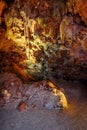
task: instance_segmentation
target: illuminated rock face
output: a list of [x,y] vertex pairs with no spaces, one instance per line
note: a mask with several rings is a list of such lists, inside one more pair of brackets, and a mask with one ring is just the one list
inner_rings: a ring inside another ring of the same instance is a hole
[[[23,69],[27,73],[35,78],[37,77],[40,78],[47,78],[51,76],[51,75],[61,77],[64,75],[67,77],[74,79],[86,79],[87,77],[87,71],[86,73],[87,67],[87,28],[85,24],[86,24],[86,17],[82,15],[84,11],[80,11],[79,5],[82,0],[81,0],[78,5],[78,0],[73,2],[72,0],[68,1],[65,5],[62,0],[56,1],[49,0],[44,1],[40,0],[32,1],[33,0],[23,1],[19,0],[10,7],[9,8],[5,15],[5,19],[7,27],[7,36],[13,43],[18,52],[24,55],[25,52],[25,59],[23,59],[23,61],[16,63],[20,69],[21,71]],[[81,22],[82,19],[85,23],[83,25]],[[21,50],[23,51],[17,49],[20,48],[25,48]],[[73,4],[75,4],[74,9],[73,11]],[[13,62],[13,66],[16,66],[14,64]],[[66,7],[67,4],[67,9]],[[13,68],[16,69],[15,67]]]
[[[58,33],[59,28],[59,24],[61,20],[61,15],[64,15],[65,10],[65,6],[63,2],[59,1],[52,4],[52,1],[43,1],[45,2],[38,0],[32,1],[30,0],[23,2],[20,0],[18,4],[18,2],[13,4],[13,6],[9,8],[8,12],[5,17],[7,19],[5,19],[7,26],[7,34],[9,39],[11,39],[16,42],[24,43],[26,42],[26,38],[24,37],[28,37],[28,40],[32,40],[32,37],[35,41],[37,37],[39,37],[39,41],[46,42],[48,42],[55,43],[57,40]],[[43,41],[42,40],[43,38]]]
[[20,46],[25,48],[25,51],[27,59],[22,63],[25,67],[27,64],[27,70],[32,76],[32,74],[36,76],[34,77],[45,77],[45,78],[49,76],[52,70],[53,67],[54,69],[57,62],[58,61],[56,61],[59,54],[59,49],[57,44],[59,35],[59,26],[61,19],[61,15],[64,15],[65,10],[65,6],[63,2],[59,1],[58,3],[57,0],[54,4],[52,1],[33,1],[29,0],[31,1],[23,2],[23,3],[20,1],[15,4],[15,3],[9,8],[7,13],[5,15],[5,19],[7,27],[7,37],[14,42],[16,46]]

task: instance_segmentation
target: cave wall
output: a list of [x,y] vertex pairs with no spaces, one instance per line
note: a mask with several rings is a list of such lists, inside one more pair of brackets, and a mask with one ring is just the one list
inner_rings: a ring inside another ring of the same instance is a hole
[[[12,70],[17,71],[21,74],[27,77],[26,75],[31,76],[35,79],[48,78],[51,76],[58,77],[66,77],[72,79],[85,79],[86,81],[87,75],[87,16],[86,12],[87,8],[86,9],[87,4],[86,0],[65,0],[67,1],[59,0],[43,0],[45,1],[39,0],[15,0],[7,9],[4,13],[5,22],[6,26],[6,30],[5,39],[1,40],[0,53],[1,51],[0,56],[3,57],[2,62],[0,64],[3,71],[3,65],[5,61],[9,67],[5,68],[8,69],[12,67]],[[6,52],[6,55],[1,55]]]

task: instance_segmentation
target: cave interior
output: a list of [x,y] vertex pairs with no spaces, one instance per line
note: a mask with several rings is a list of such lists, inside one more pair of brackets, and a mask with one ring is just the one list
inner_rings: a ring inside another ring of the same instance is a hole
[[[30,116],[33,110],[39,111],[35,115],[36,119],[39,112],[44,111],[43,117],[46,118],[46,114],[47,110],[49,111],[48,121],[51,115],[55,121],[55,112],[52,113],[52,110],[55,110],[59,117],[60,121],[64,121],[62,117],[58,112],[62,111],[64,115],[66,120],[64,126],[60,127],[54,122],[52,128],[47,128],[48,126],[44,126],[45,130],[56,130],[55,126],[56,124],[57,130],[80,130],[79,124],[82,122],[81,130],[86,130],[87,114],[87,102],[86,104],[87,96],[87,35],[87,0],[0,0],[0,104],[1,114],[7,110],[9,115],[9,109],[16,109],[21,112],[29,112]],[[23,129],[27,130],[29,129],[36,130],[32,124],[29,128],[23,127],[22,129],[22,123],[20,127],[13,125],[15,130]],[[4,130],[6,126],[2,125],[0,130]],[[7,129],[10,130],[11,129],[10,125],[7,125]],[[39,130],[43,129],[41,124]],[[52,122],[47,122],[51,126]],[[45,125],[45,121],[41,118]],[[0,123],[2,122],[3,116],[2,117]],[[7,116],[5,118],[7,121]],[[31,120],[33,118],[31,115]],[[38,122],[40,121],[38,118]]]

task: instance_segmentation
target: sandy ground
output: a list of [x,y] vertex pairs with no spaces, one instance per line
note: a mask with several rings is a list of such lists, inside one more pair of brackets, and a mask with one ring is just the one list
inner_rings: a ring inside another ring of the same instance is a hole
[[69,103],[69,108],[66,110],[62,112],[57,110],[52,110],[30,109],[26,110],[28,111],[20,112],[16,109],[12,107],[12,104],[9,104],[8,106],[1,108],[0,109],[0,130],[87,130],[87,103],[86,101],[87,97],[86,90],[86,85],[81,84],[77,82],[74,83],[62,81],[63,82],[56,82],[59,86],[63,87]]

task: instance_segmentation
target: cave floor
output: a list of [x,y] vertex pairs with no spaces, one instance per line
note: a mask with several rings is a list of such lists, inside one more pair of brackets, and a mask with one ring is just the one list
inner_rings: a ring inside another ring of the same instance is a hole
[[30,109],[26,111],[22,112],[20,112],[16,109],[11,106],[13,105],[8,105],[4,107],[0,108],[0,130],[87,130],[87,105],[86,98],[87,100],[86,88],[86,84],[84,85],[78,82],[70,82],[72,81],[67,82],[62,80],[63,81],[56,81],[56,83],[64,89],[69,103],[69,105],[68,109],[62,112],[57,110],[50,110],[34,109]]

